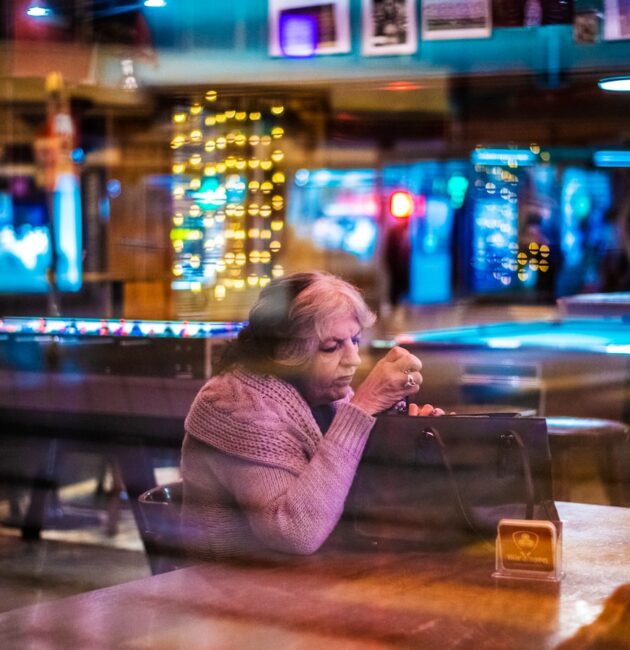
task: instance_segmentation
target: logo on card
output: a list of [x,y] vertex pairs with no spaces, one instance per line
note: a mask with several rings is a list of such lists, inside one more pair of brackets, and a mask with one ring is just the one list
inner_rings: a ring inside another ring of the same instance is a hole
[[562,577],[561,566],[561,544],[562,522],[553,522],[546,520],[528,520],[502,519],[498,524],[496,548],[496,570],[492,576],[503,578],[514,577],[558,581]]
[[536,533],[524,531],[517,531],[512,534],[513,542],[520,552],[524,560],[527,560],[538,545],[539,541],[539,537]]

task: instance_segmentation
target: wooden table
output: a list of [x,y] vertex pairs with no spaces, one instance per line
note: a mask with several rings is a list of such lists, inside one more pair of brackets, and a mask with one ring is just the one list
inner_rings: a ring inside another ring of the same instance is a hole
[[92,650],[126,648],[160,650],[208,648],[361,648],[394,647],[437,648],[551,648],[597,618],[605,601],[618,586],[630,582],[630,509],[579,504],[559,504],[564,524],[564,580],[559,584],[518,581],[496,581],[490,577],[494,562],[492,549],[480,544],[455,551],[424,553],[381,553],[340,550],[331,546],[310,557],[292,559],[289,563],[240,567],[226,564],[200,565],[56,601],[0,614],[0,646],[5,650],[88,648]]

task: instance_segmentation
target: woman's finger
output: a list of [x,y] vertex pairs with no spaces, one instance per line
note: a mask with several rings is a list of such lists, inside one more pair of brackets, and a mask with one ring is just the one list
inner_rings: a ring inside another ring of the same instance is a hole
[[420,359],[414,355],[408,353],[396,361],[400,369],[407,373],[419,373],[422,369],[422,363]]
[[413,416],[418,416],[419,414],[419,408],[417,404],[415,403],[410,403],[408,407],[408,415]]
[[410,355],[405,349],[399,346],[395,346],[390,349],[383,359],[388,362],[394,362],[392,363],[398,362],[400,359],[405,358]]
[[425,404],[420,408],[419,415],[424,416],[428,416],[432,415],[434,411],[434,407],[430,404]]

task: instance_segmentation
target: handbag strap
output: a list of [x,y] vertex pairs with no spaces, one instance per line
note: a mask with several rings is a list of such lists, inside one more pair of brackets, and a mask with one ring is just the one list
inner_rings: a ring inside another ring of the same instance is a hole
[[526,446],[521,436],[517,431],[509,430],[506,434],[516,441],[523,470],[527,498],[526,507],[526,519],[532,519],[533,517],[535,501],[535,493],[533,480],[530,461]]
[[[452,464],[449,458],[447,448],[438,430],[433,427],[427,427],[423,431],[426,438],[435,442],[439,451],[442,462],[447,471],[449,481],[459,509],[469,527],[476,532],[478,532],[474,523],[472,522],[458,486]],[[535,496],[533,480],[531,472],[531,467],[526,447],[519,433],[513,430],[508,430],[505,435],[511,439],[515,440],[518,448],[525,481],[526,497],[526,519],[532,519],[534,510]]]

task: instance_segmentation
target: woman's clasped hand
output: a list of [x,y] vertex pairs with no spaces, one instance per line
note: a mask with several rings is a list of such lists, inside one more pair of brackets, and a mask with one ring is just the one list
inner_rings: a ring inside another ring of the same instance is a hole
[[[403,348],[396,345],[381,360],[377,362],[370,373],[357,389],[351,402],[368,413],[375,414],[385,411],[401,400],[419,392],[423,379],[421,372],[422,366],[420,359]],[[445,415],[444,411],[429,404],[421,406],[411,403],[407,414],[415,416],[432,416]]]
[[365,379],[357,388],[351,402],[368,413],[376,414],[386,410],[402,399],[418,392],[422,383],[422,363],[418,358],[403,348],[396,346],[389,351],[383,358],[378,361]]

